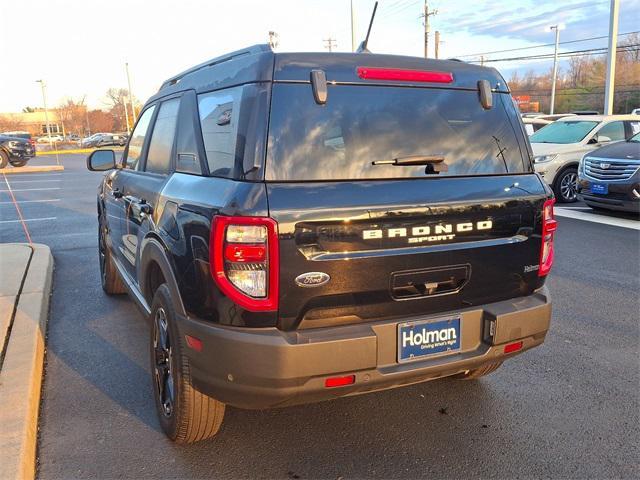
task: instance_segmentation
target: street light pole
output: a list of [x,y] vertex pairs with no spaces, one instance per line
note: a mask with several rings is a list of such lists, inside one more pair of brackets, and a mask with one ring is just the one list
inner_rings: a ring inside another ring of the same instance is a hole
[[559,25],[555,25],[550,27],[551,30],[555,30],[555,41],[554,60],[552,78],[552,84],[550,106],[550,114],[554,114],[555,97],[557,72],[558,60],[559,32]]
[[356,50],[355,32],[355,28],[354,21],[355,23],[354,17],[353,0],[351,0],[350,4],[351,10],[351,36],[352,52],[355,52]]
[[133,99],[131,91],[131,85],[129,72],[128,63],[127,61],[125,64],[127,78],[128,86],[128,94],[130,103],[133,122],[135,125],[136,119],[136,114],[133,102]]
[[616,51],[617,47],[618,25],[619,0],[611,0],[610,13],[609,34],[607,56],[607,65],[605,85],[604,112],[605,115],[611,115],[613,112],[615,77]]
[[45,117],[47,134],[49,142],[50,147],[52,147],[51,133],[50,129],[50,125],[49,121],[47,104],[46,99],[45,84],[44,80],[40,79],[41,80],[36,80],[36,83],[40,83],[41,85],[43,99],[43,103],[45,112]]

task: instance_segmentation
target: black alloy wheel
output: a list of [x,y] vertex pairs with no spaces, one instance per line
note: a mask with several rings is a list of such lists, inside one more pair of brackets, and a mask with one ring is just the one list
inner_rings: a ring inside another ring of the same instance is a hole
[[175,396],[176,389],[175,380],[175,376],[173,372],[173,359],[171,342],[168,329],[167,316],[164,308],[160,307],[156,311],[154,319],[153,330],[154,375],[156,394],[159,401],[162,413],[167,417],[171,416],[174,410]]

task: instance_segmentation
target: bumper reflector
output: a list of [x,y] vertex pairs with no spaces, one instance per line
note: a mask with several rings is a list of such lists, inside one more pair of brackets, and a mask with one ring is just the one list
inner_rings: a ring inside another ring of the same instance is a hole
[[524,342],[520,341],[519,342],[515,342],[510,344],[507,344],[504,348],[504,353],[506,354],[514,352],[519,350],[523,347],[523,343]]
[[347,375],[349,376],[335,377],[329,378],[325,380],[325,387],[327,388],[343,386],[353,384],[355,383],[355,375]]
[[185,335],[186,342],[188,347],[194,350],[199,352],[202,351],[202,341],[199,339],[195,337],[189,335]]

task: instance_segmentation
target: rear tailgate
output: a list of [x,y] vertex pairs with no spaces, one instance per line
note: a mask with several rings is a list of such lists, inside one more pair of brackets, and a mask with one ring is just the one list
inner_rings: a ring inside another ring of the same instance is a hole
[[[492,106],[482,106],[475,83],[454,71],[451,86],[398,86],[396,79],[388,85],[361,79],[346,83],[328,83],[326,103],[316,104],[310,84],[284,82],[273,84],[265,174],[270,216],[278,222],[280,243],[280,327],[285,329],[318,327],[449,311],[529,294],[544,283],[537,274],[541,244],[541,211],[549,192],[533,172],[528,145],[512,100],[493,77]],[[474,69],[478,76],[497,72]],[[337,74],[329,70],[328,79]]]
[[[267,184],[270,216],[278,222],[280,241],[280,321],[283,328],[304,328],[351,323],[421,313],[443,312],[529,294],[543,283],[536,273],[540,255],[541,209],[548,194],[535,174],[524,175],[426,179],[422,180],[279,184]],[[297,277],[310,272],[323,272],[331,278],[320,286],[300,286],[305,280]]]

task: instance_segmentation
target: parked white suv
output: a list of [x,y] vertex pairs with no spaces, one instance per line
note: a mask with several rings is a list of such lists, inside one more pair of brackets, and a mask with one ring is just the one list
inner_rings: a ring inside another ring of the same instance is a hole
[[573,202],[577,201],[578,183],[578,163],[583,155],[607,143],[625,140],[629,138],[640,131],[640,119],[634,115],[582,115],[563,118],[542,128],[529,137],[534,155],[535,169],[553,189],[558,202]]

